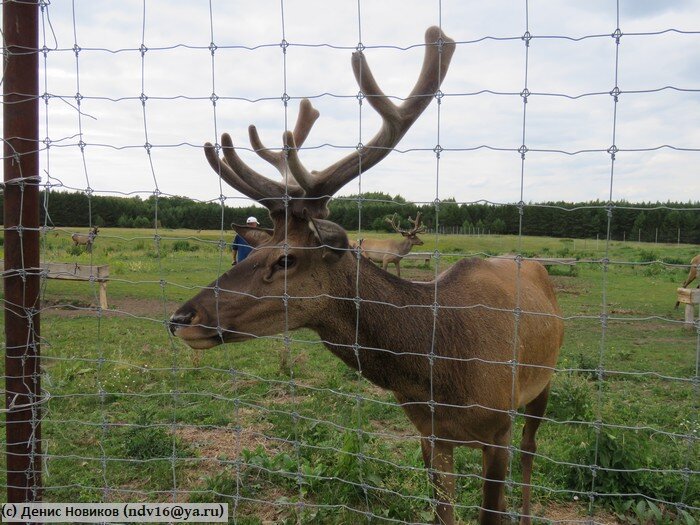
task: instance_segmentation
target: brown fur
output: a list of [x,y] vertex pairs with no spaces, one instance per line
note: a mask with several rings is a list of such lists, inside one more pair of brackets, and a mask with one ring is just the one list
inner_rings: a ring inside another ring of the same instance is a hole
[[97,237],[99,231],[99,227],[93,227],[88,234],[84,234],[74,233],[70,236],[75,246],[81,245],[86,246],[86,251],[91,252],[95,238]]
[[[261,246],[244,261],[218,279],[219,299],[215,298],[214,283],[185,304],[173,317],[174,321],[191,315],[189,322],[174,327],[174,333],[196,349],[278,333],[285,329],[310,328],[317,332],[331,352],[375,384],[392,392],[424,439],[424,454],[436,470],[448,470],[455,444],[484,449],[486,476],[495,480],[485,485],[482,522],[497,522],[504,509],[503,480],[511,431],[510,410],[529,406],[546,395],[563,337],[563,325],[554,292],[545,269],[536,262],[523,261],[519,270],[515,260],[461,260],[437,279],[437,318],[433,314],[436,283],[411,283],[392,275],[360,257],[359,284],[357,280],[357,260],[348,243],[335,234],[332,245],[321,241],[302,219],[291,217],[285,229],[279,217],[272,241]],[[447,473],[433,476],[438,492],[448,499],[436,509],[444,523],[453,523],[451,476]],[[284,270],[277,265],[283,255],[284,230],[290,247],[286,255],[296,257],[296,264],[286,272],[287,309],[281,298],[285,292]],[[534,451],[534,433],[522,442],[524,450]],[[358,313],[352,300],[358,288],[362,302]],[[545,406],[533,416],[538,425]],[[522,312],[517,323],[513,310],[519,306]],[[435,403],[434,415],[430,410],[431,398]],[[322,221],[328,230],[333,223]],[[224,331],[219,338],[217,324]]]
[[404,256],[409,253],[414,245],[423,245],[423,241],[415,234],[406,236],[402,239],[363,239],[360,245],[362,253],[364,256],[373,261],[381,264],[383,269],[387,270],[389,264],[393,263],[396,267],[397,275],[400,276],[400,263]]
[[[342,186],[382,160],[396,145],[438,92],[456,46],[437,26],[426,30],[423,68],[409,96],[398,106],[382,93],[361,51],[352,54],[353,72],[370,105],[382,116],[382,127],[369,142],[321,171],[305,169],[297,153],[318,115],[308,100],[302,100],[295,130],[284,132],[285,150],[273,151],[264,147],[253,125],[248,129],[254,151],[281,172],[284,183],[264,177],[250,168],[237,154],[229,134],[221,137],[222,160],[216,147],[207,142],[204,153],[211,167],[231,186],[267,207],[274,224],[273,235],[250,255],[178,309],[170,319],[170,330],[193,348],[205,348],[304,327],[316,330],[330,351],[378,386],[391,390],[421,435],[421,451],[434,488],[438,523],[454,524],[453,447],[463,445],[482,449],[484,486],[480,522],[498,524],[505,509],[504,484],[514,409],[525,407],[521,462],[523,494],[522,524],[530,524],[529,488],[537,431],[546,407],[550,380],[563,339],[563,324],[549,276],[539,263],[508,260],[471,260],[459,262],[431,283],[409,283],[375,266],[351,248],[344,229],[328,220],[327,202]],[[420,228],[418,215],[414,221],[415,234]]]

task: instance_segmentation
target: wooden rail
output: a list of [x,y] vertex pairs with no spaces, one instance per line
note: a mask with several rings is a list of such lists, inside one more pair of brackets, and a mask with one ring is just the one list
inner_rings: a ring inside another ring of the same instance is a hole
[[[102,309],[108,309],[107,294],[107,282],[109,279],[109,265],[88,265],[76,263],[54,262],[42,262],[41,265],[42,274],[48,279],[87,281],[97,282],[99,285],[99,302]],[[4,271],[4,264],[0,263],[0,271]]]
[[405,260],[414,260],[423,261],[424,264],[429,264],[432,258],[432,254],[422,253],[409,253],[402,258]]
[[700,305],[700,289],[680,288],[677,288],[677,302],[685,304],[685,322],[684,327],[688,329],[693,329],[695,326],[695,305]]

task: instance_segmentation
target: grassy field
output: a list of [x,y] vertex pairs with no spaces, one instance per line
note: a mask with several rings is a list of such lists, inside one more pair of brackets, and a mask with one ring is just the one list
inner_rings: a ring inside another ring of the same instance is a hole
[[[68,230],[50,231],[43,239],[42,253],[44,261],[110,264],[109,312],[98,311],[96,284],[48,280],[44,286],[42,318],[43,387],[52,397],[43,410],[46,501],[228,501],[234,523],[361,523],[424,522],[430,519],[429,491],[416,433],[390,394],[373,386],[332,356],[310,331],[294,332],[288,357],[280,336],[195,352],[168,335],[165,322],[178,305],[230,267],[230,233],[160,230],[157,241],[152,230],[103,229],[91,255],[71,246]],[[575,267],[550,267],[566,322],[565,339],[547,415],[553,420],[541,426],[533,481],[534,513],[549,519],[581,519],[592,514],[600,522],[693,523],[700,505],[700,387],[697,374],[700,335],[682,326],[682,309],[674,311],[675,291],[688,272],[686,266],[700,246],[523,237],[425,236],[425,252],[441,251],[438,272],[464,257],[521,253],[529,257],[563,257],[580,259]],[[475,520],[480,500],[480,452],[461,448],[456,457],[459,517],[466,523]],[[435,262],[404,261],[402,277],[429,281],[436,273]],[[516,511],[519,501],[519,457],[512,462],[509,508]],[[600,320],[604,303],[608,318],[605,328]],[[516,437],[523,422],[517,417]]]

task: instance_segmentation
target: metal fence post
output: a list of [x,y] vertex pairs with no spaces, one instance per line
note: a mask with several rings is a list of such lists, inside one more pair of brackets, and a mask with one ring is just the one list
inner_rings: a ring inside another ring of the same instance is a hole
[[3,146],[4,188],[4,295],[6,349],[5,367],[7,485],[7,502],[30,502],[41,498],[41,452],[39,400],[40,390],[39,331],[40,256],[39,251],[39,160],[38,121],[39,115],[38,38],[39,3],[30,1],[3,3],[4,59],[3,92],[4,97]]

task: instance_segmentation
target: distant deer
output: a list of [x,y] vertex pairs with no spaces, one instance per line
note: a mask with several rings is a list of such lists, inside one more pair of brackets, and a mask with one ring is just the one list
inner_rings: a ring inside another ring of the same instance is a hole
[[[689,284],[693,282],[696,278],[698,273],[698,269],[700,269],[700,254],[694,257],[690,262],[690,267],[688,275],[681,287],[683,288],[687,288]],[[679,301],[676,301],[675,308],[677,309],[679,305]],[[697,287],[700,288],[700,283]]]
[[71,236],[74,246],[82,245],[86,247],[86,251],[90,252],[92,251],[93,243],[99,232],[99,228],[95,226],[86,234],[73,233]]
[[413,246],[419,246],[424,244],[417,234],[425,231],[425,227],[420,225],[420,212],[418,212],[415,220],[409,219],[413,226],[410,230],[401,229],[396,223],[396,216],[386,219],[396,232],[401,234],[404,238],[400,240],[398,239],[362,239],[361,248],[362,255],[375,262],[381,263],[384,270],[387,270],[390,263],[394,263],[396,267],[397,276],[400,276],[400,263],[403,257],[410,252]]
[[416,85],[401,105],[396,105],[379,88],[361,50],[353,53],[351,66],[366,101],[382,116],[382,127],[372,139],[322,171],[308,171],[297,154],[319,114],[306,99],[301,102],[295,130],[283,133],[284,150],[273,151],[264,147],[254,126],[248,128],[254,152],[280,170],[284,181],[270,180],[252,169],[239,157],[228,134],[221,135],[221,145],[204,144],[205,155],[212,168],[228,184],[268,208],[275,229],[240,265],[234,266],[184,304],[169,318],[170,331],[194,349],[204,349],[305,327],[314,330],[332,353],[378,386],[390,390],[420,434],[423,458],[435,492],[437,521],[443,524],[454,524],[455,477],[453,473],[453,448],[460,445],[482,449],[484,486],[480,522],[499,523],[506,508],[504,490],[512,428],[512,410],[524,407],[525,417],[522,441],[522,524],[530,523],[530,480],[535,449],[535,435],[545,412],[552,374],[563,338],[563,321],[547,271],[536,262],[517,259],[460,260],[431,283],[414,283],[397,278],[350,250],[347,234],[339,225],[327,220],[329,200],[340,188],[387,157],[437,94],[455,49],[455,43],[434,26],[427,30],[424,63]]

